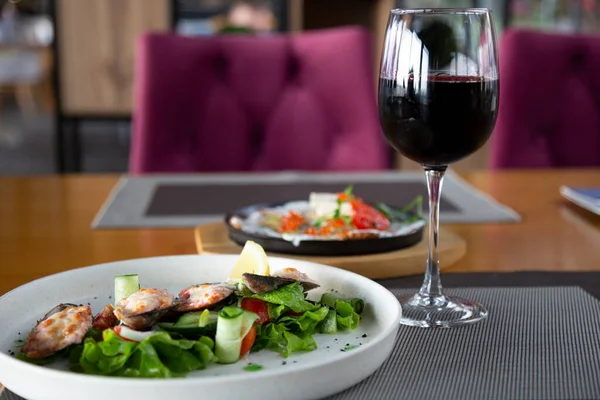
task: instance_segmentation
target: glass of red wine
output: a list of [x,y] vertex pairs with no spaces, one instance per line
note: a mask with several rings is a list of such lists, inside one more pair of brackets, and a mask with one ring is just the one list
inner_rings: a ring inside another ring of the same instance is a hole
[[390,145],[404,156],[422,165],[426,175],[429,197],[429,248],[424,281],[419,291],[412,296],[400,299],[403,311],[402,324],[423,327],[452,327],[479,321],[487,317],[488,312],[479,302],[444,295],[439,270],[438,244],[439,236],[439,204],[443,178],[448,166],[473,153],[484,145],[491,135],[497,118],[499,97],[499,83],[496,42],[491,12],[487,9],[395,9],[390,12],[381,61],[378,102],[380,119],[385,137]]

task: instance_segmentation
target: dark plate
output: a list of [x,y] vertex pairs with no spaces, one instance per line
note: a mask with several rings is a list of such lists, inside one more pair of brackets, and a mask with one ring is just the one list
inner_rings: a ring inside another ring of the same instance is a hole
[[277,207],[288,202],[279,203],[265,203],[248,206],[237,210],[225,216],[225,221],[229,234],[230,239],[242,246],[249,240],[259,243],[267,251],[279,253],[298,255],[329,256],[340,256],[361,255],[388,252],[410,247],[420,242],[423,236],[424,226],[409,234],[385,238],[375,238],[340,240],[302,240],[298,246],[283,239],[247,233],[231,225],[230,221],[234,216],[244,220],[251,213],[260,209]]

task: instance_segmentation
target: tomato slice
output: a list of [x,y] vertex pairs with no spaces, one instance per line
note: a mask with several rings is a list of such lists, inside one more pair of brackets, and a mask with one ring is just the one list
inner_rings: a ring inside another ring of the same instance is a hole
[[93,320],[92,327],[103,330],[111,328],[119,324],[118,318],[114,315],[114,308],[111,304],[107,304],[99,314],[95,316]]
[[253,325],[249,331],[246,335],[242,340],[240,352],[240,357],[242,357],[248,353],[249,353],[255,341],[256,337],[256,327]]
[[354,201],[352,204],[354,213],[353,220],[354,225],[359,229],[370,229],[385,230],[389,228],[390,222],[385,215],[377,210],[373,207],[360,201]]
[[256,320],[256,324],[262,325],[270,321],[268,309],[268,303],[264,301],[259,299],[249,298],[244,298],[241,303],[241,308],[253,312],[258,315],[258,320]]

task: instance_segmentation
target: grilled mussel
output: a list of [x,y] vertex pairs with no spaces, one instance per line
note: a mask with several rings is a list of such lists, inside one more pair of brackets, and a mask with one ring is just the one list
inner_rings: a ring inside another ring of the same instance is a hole
[[162,289],[146,288],[138,291],[125,298],[118,301],[114,311],[115,316],[124,324],[130,328],[140,331],[146,330],[151,327],[178,304],[174,296],[169,291]]
[[197,311],[212,308],[227,301],[227,300],[233,293],[235,288],[229,285],[218,283],[208,283],[204,284],[191,286],[180,291],[178,298],[178,305],[173,309],[177,312],[184,312]]
[[242,281],[247,288],[254,293],[259,294],[266,293],[280,288],[293,283],[298,282],[302,285],[305,291],[311,290],[320,286],[315,281],[309,278],[306,274],[301,272],[294,268],[286,268],[276,272],[269,276],[246,273],[242,274]]
[[92,314],[90,306],[80,306],[73,304],[59,304],[47,313],[37,324],[31,332],[22,348],[23,354],[27,357],[33,359],[45,358],[71,345],[81,343],[92,324]]

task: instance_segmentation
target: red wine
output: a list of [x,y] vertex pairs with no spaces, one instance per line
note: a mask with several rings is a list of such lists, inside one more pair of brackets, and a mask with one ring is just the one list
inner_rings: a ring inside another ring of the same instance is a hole
[[499,91],[498,80],[492,80],[476,77],[440,75],[436,76],[410,77],[404,82],[397,80],[381,79],[379,85],[379,114],[385,137],[392,147],[408,158],[425,166],[444,166],[457,161],[473,153],[485,144],[492,132],[497,116]]

